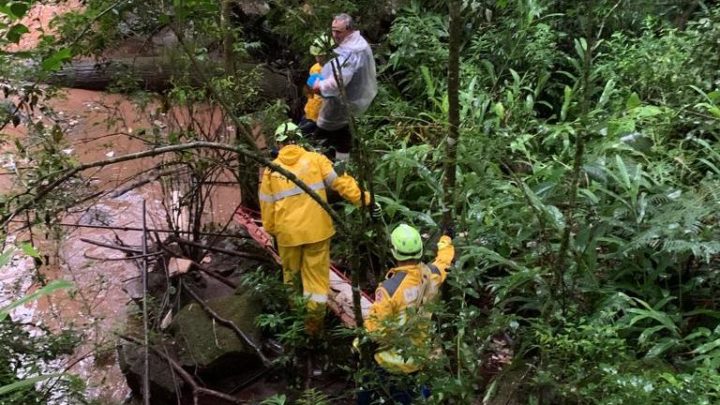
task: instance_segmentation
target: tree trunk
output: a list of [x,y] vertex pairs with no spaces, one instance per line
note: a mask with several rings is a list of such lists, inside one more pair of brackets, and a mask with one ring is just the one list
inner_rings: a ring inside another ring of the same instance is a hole
[[[171,85],[170,81],[173,77],[189,74],[170,59],[162,57],[136,57],[112,59],[106,62],[99,62],[86,60],[74,61],[49,77],[46,83],[66,87],[93,90],[104,90],[124,76],[131,78],[144,89],[152,91],[160,91],[168,89]],[[261,95],[265,98],[270,99],[281,98],[292,99],[298,96],[288,72],[277,72],[264,65],[246,63],[235,66],[239,75],[243,72],[249,74],[257,68],[260,74],[258,79]],[[225,73],[221,63],[216,61],[206,62],[205,75],[219,76]],[[198,76],[192,73],[193,78],[199,86],[202,82]]]
[[446,144],[445,169],[445,176],[443,185],[444,197],[444,208],[442,220],[442,225],[446,226],[451,224],[455,208],[455,191],[457,156],[457,144],[459,139],[459,50],[462,31],[462,19],[460,11],[460,0],[450,0],[449,5],[449,50],[448,73],[448,94],[449,108],[448,117],[449,129]]

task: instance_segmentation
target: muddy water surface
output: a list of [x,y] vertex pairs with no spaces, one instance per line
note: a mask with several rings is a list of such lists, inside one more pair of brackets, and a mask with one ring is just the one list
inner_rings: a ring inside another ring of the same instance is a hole
[[[14,318],[48,325],[56,329],[74,327],[83,332],[83,344],[69,363],[74,364],[69,371],[80,375],[88,383],[90,396],[108,404],[121,402],[129,392],[115,358],[115,331],[122,330],[129,298],[123,288],[128,280],[139,275],[139,266],[135,261],[121,260],[126,255],[122,252],[86,243],[81,238],[112,244],[120,243],[136,247],[141,245],[142,232],[82,227],[87,226],[141,228],[143,221],[143,200],[146,204],[147,227],[167,230],[166,209],[171,199],[156,180],[141,187],[132,189],[120,195],[104,197],[73,212],[60,220],[63,225],[59,233],[36,229],[31,236],[49,264],[36,268],[31,258],[17,254],[10,265],[0,270],[0,301],[7,302],[37,288],[33,283],[35,273],[40,272],[49,279],[63,278],[72,281],[77,288],[72,298],[66,293],[62,292],[15,310]],[[136,110],[131,103],[119,96],[80,90],[66,90],[63,98],[53,102],[59,121],[65,130],[67,143],[64,153],[70,154],[81,162],[90,162],[144,150],[146,146],[132,135],[139,129],[150,126],[145,114]],[[82,174],[98,190],[110,190],[142,177],[143,173],[156,163],[158,159],[144,159],[88,171]],[[205,215],[207,221],[223,222],[229,219],[240,200],[239,191],[231,184],[217,186]],[[9,166],[4,168],[0,186],[5,192],[11,187],[12,171]],[[31,237],[27,231],[12,233],[9,242],[26,241]],[[20,165],[28,162],[13,162]]]

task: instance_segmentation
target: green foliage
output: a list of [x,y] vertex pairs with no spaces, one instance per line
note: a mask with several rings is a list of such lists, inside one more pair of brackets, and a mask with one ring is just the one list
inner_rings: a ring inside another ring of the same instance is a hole
[[[526,383],[528,401],[548,399],[550,403],[643,403],[693,401],[712,404],[717,390],[709,388],[718,376],[708,365],[717,361],[717,308],[710,292],[718,280],[712,269],[720,253],[717,228],[718,144],[716,45],[719,8],[700,11],[679,30],[668,18],[679,10],[679,2],[650,19],[656,5],[644,1],[622,10],[612,2],[598,1],[588,6],[562,7],[554,1],[498,2],[466,20],[467,28],[461,59],[462,138],[458,158],[458,200],[462,208],[457,222],[468,234],[459,244],[456,269],[449,278],[449,316],[441,328],[450,361],[425,371],[440,382],[432,397],[465,401],[478,387],[471,382],[484,372],[475,365],[488,362],[484,349],[497,333],[508,333],[516,339],[516,361],[533,363],[532,381]],[[437,220],[442,151],[428,147],[435,139],[424,135],[435,121],[444,119],[442,99],[446,81],[444,70],[425,61],[441,57],[442,42],[422,36],[426,30],[438,30],[443,12],[417,3],[402,11],[391,30],[390,69],[397,77],[387,86],[403,85],[378,95],[385,120],[373,140],[382,153],[375,170],[378,192],[392,197],[388,214],[392,219],[418,222],[418,212]],[[572,205],[568,202],[576,172],[577,195]],[[560,251],[564,233],[569,235],[566,251]],[[572,164],[581,146],[578,172]],[[420,223],[431,230],[433,220]]]
[[[30,333],[26,327],[8,318],[11,310],[41,298],[58,290],[70,288],[72,284],[63,280],[56,280],[33,292],[0,308],[0,338],[4,342],[0,351],[0,401],[4,404],[45,404],[50,394],[48,386],[52,386],[52,398],[82,399],[82,388],[72,387],[72,378],[66,377],[64,373],[46,373],[51,369],[50,362],[63,355],[70,354],[79,342],[78,336],[69,330],[56,334],[43,328],[40,333]],[[8,249],[0,257],[0,268],[8,263],[14,252]],[[43,383],[50,379],[52,384],[45,383],[45,388],[39,389],[37,383]]]
[[[434,403],[471,403],[482,397],[491,398],[500,340],[512,349],[511,360],[517,365],[527,365],[527,373],[514,382],[520,402],[581,404],[660,403],[718,403],[720,352],[720,312],[715,295],[720,283],[717,267],[720,251],[717,207],[720,202],[720,82],[717,44],[720,37],[720,7],[709,2],[637,1],[496,0],[464,2],[460,84],[461,118],[457,163],[456,262],[447,281],[445,305],[438,309],[432,335],[439,351],[415,381],[431,385]],[[410,222],[434,239],[441,213],[448,109],[447,61],[448,23],[445,2],[412,1],[399,8],[377,50],[381,84],[372,109],[359,120],[360,142],[371,150],[372,186],[390,223]],[[125,36],[149,34],[171,26],[183,42],[173,57],[180,71],[162,100],[191,112],[199,105],[220,106],[239,128],[253,121],[238,113],[256,109],[254,78],[230,74],[197,84],[194,76],[227,38],[235,39],[233,57],[260,49],[246,31],[223,24],[221,2],[116,2],[92,0],[84,12],[71,13],[59,19],[60,39],[48,38],[38,58],[45,73],[57,69],[74,54],[95,55]],[[383,9],[369,1],[311,2],[275,1],[262,22],[273,29],[272,41],[287,41],[294,63],[307,57],[307,44],[328,27],[333,13],[364,13],[361,26],[370,26]],[[304,301],[272,278],[257,272],[245,280],[260,290],[269,310],[256,321],[285,346],[284,364],[293,364],[299,353],[313,345],[303,332]],[[65,136],[56,126],[32,125],[33,148],[19,148],[21,153],[38,158],[38,169],[22,178],[30,185],[44,184],[76,163],[58,153]],[[347,221],[356,233],[336,245],[333,254],[367,266],[365,284],[374,285],[387,263],[372,268],[357,246],[372,246],[371,252],[379,252],[384,239],[348,210]],[[17,124],[43,97],[14,83],[5,89],[9,96],[28,96],[0,112],[4,125]],[[166,133],[150,128],[141,136],[151,147],[212,137],[194,128],[176,128]],[[16,19],[27,11],[26,2],[13,2],[0,9],[9,18],[2,30],[2,43],[17,42],[27,30]],[[178,154],[177,161],[189,168],[198,184],[214,167],[215,156]],[[305,391],[297,403],[331,403],[331,399],[318,391]],[[286,111],[278,103],[262,113],[269,125]],[[55,212],[65,201],[57,196],[48,203],[46,212]],[[347,334],[326,339],[339,346],[347,346]],[[370,371],[345,365],[348,374],[367,375]],[[265,399],[268,404],[289,403],[285,395]],[[389,336],[406,344],[408,336]],[[244,178],[257,177],[253,166]]]

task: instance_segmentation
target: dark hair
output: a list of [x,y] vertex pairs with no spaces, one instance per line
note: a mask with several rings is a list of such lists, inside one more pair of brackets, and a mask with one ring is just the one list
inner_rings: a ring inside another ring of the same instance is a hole
[[341,13],[334,16],[332,20],[337,20],[341,21],[345,23],[345,28],[348,30],[354,30],[355,28],[354,20],[353,19],[349,14],[345,13]]

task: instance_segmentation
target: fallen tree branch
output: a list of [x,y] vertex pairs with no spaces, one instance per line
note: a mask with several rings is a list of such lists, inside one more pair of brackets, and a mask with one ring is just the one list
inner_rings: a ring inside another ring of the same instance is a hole
[[129,260],[140,259],[157,256],[161,254],[161,252],[150,253],[145,255],[127,256],[128,257],[113,258],[97,257],[84,253],[83,256],[88,259],[102,261],[124,261]]
[[234,251],[222,248],[212,246],[184,239],[178,238],[174,240],[179,243],[191,246],[196,247],[210,251],[216,252],[238,257],[249,258],[257,260],[264,260],[268,261],[268,258],[264,258],[260,256],[250,254],[250,253]]
[[[191,261],[193,265],[201,271],[214,278],[233,289],[237,289],[238,285],[214,271],[210,270],[193,260],[188,258],[183,258]],[[172,257],[178,257],[176,252],[174,252],[167,247],[164,243],[160,243],[159,245],[162,250],[167,253]]]
[[136,255],[142,255],[142,250],[134,248],[127,247],[106,243],[101,242],[85,238],[80,238],[81,241],[94,245],[107,248],[118,250],[126,253],[130,253]]
[[207,305],[190,287],[186,287],[185,290],[194,300],[198,302],[205,311],[213,318],[221,324],[232,329],[242,340],[254,350],[262,362],[267,368],[272,364],[265,356],[257,345],[232,321],[224,318]]
[[[246,404],[247,402],[236,398],[227,394],[200,386],[191,374],[187,371],[176,361],[152,345],[150,349],[157,355],[167,361],[172,368],[184,381],[190,385],[193,395],[194,403],[197,404],[199,394],[202,394],[220,399],[236,404]],[[143,342],[139,339],[128,335],[120,334],[116,334],[120,338],[140,346],[143,346]]]
[[222,276],[216,272],[208,269],[203,266],[201,266],[197,264],[195,264],[199,270],[203,272],[209,276],[216,279],[217,280],[231,288],[236,289],[238,288],[238,285],[227,278]]
[[[4,228],[16,215],[28,209],[34,204],[40,201],[50,192],[80,172],[91,168],[108,166],[114,164],[137,159],[156,156],[167,153],[203,148],[223,150],[239,154],[247,157],[255,162],[281,174],[300,188],[321,206],[332,218],[339,231],[344,234],[351,233],[339,216],[322,197],[304,183],[294,174],[280,165],[274,163],[257,152],[251,151],[242,146],[235,146],[226,144],[203,141],[197,141],[183,144],[164,146],[103,160],[82,164],[68,170],[62,170],[38,180],[39,185],[33,188],[35,195],[15,209],[0,217],[0,228]],[[54,175],[60,176],[43,187],[42,181]]]

